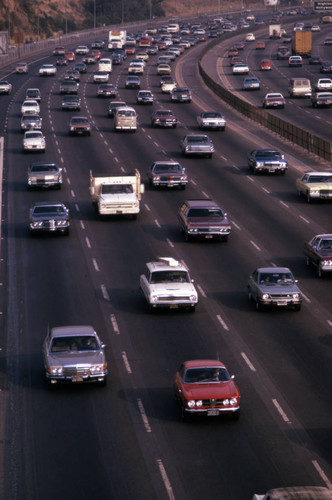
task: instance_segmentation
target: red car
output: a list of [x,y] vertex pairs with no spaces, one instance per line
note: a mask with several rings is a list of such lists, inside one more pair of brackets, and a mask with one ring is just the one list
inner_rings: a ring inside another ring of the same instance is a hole
[[65,53],[65,57],[67,61],[75,61],[75,53],[72,51],[66,50]]
[[318,277],[322,277],[324,273],[332,272],[332,234],[320,234],[313,237],[310,241],[305,243],[304,248],[304,254],[308,265],[313,264],[317,269]]
[[265,47],[265,42],[261,41],[257,41],[256,44],[256,49],[265,49],[266,45]]
[[98,49],[93,49],[91,52],[91,53],[98,61],[102,56],[102,54],[100,50]]
[[238,388],[234,381],[234,376],[230,376],[224,364],[218,360],[204,359],[184,361],[175,375],[173,385],[175,397],[180,406],[182,419],[187,420],[196,415],[207,416],[218,416],[224,414],[230,414],[236,421],[240,416],[240,393]]
[[228,57],[231,57],[238,56],[238,49],[233,47],[229,49],[228,53]]
[[272,70],[272,64],[270,60],[268,59],[262,59],[260,63],[260,65],[259,69],[263,71],[267,71]]

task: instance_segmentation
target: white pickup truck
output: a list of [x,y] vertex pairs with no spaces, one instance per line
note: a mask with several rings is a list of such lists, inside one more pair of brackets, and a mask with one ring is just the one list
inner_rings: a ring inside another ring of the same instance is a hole
[[132,215],[135,219],[140,210],[140,203],[141,195],[144,191],[144,184],[142,184],[139,171],[136,168],[133,174],[114,176],[94,176],[90,169],[90,193],[92,200],[101,216],[108,215]]

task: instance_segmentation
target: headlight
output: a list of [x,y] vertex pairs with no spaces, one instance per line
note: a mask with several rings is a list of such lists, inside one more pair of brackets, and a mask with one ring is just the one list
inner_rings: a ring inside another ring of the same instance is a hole
[[196,406],[199,407],[203,406],[203,401],[201,400],[197,400],[196,402]]
[[232,398],[229,400],[230,405],[236,405],[237,403],[238,402],[236,397]]
[[293,295],[292,293],[292,297],[294,300],[298,300],[300,297],[298,293],[294,293]]
[[150,296],[150,302],[157,302],[158,298],[158,296],[153,294],[153,295]]
[[267,293],[263,294],[261,298],[264,300],[268,299],[269,298],[269,294],[265,294]]
[[261,162],[257,161],[256,164],[257,167],[263,167],[264,166],[264,162]]
[[319,195],[319,190],[317,189],[309,189],[310,195]]
[[59,220],[61,221],[56,221],[56,226],[61,226],[59,227],[64,226],[68,225],[67,224],[67,221],[65,220]]
[[90,371],[92,373],[99,373],[103,372],[104,366],[105,365],[99,364],[101,365],[97,365],[91,366]]
[[190,295],[190,300],[195,301],[197,300],[197,296],[195,294],[191,294],[193,295]]
[[54,367],[49,367],[48,369],[48,373],[50,373],[52,375],[62,375],[63,371],[63,367],[61,366],[58,366]]
[[224,401],[223,399],[223,404],[224,406],[228,406],[230,404],[230,400],[229,399],[225,399]]
[[31,226],[36,228],[38,227],[42,227],[43,226],[43,222],[41,221],[35,221],[37,222],[33,222],[32,221]]
[[190,408],[196,407],[195,406],[195,402],[194,400],[190,400],[187,402],[187,406]]

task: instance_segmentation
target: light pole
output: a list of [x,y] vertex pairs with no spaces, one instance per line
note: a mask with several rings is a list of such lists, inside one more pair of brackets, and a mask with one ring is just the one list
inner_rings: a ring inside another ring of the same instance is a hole
[[94,30],[96,27],[96,0],[94,0]]

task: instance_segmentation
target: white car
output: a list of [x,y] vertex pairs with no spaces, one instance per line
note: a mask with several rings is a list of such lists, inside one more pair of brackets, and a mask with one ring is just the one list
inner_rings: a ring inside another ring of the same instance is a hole
[[246,36],[246,41],[255,41],[255,35],[252,33],[248,33]]
[[75,50],[75,54],[78,55],[85,55],[89,53],[90,51],[88,47],[84,45],[80,46],[78,46]]
[[38,101],[30,99],[23,101],[21,108],[21,114],[24,115],[26,114],[39,115],[40,111],[40,106],[38,102]]
[[162,93],[168,93],[170,94],[177,86],[176,82],[175,80],[171,78],[172,79],[162,81],[161,85],[161,89]]
[[45,64],[41,66],[39,70],[39,75],[42,76],[55,76],[57,72],[57,67],[52,64]]
[[10,94],[12,90],[12,84],[10,82],[2,80],[1,82],[0,80],[0,94]]
[[248,74],[249,72],[249,68],[247,64],[243,63],[235,63],[232,69],[233,74]]
[[95,73],[94,73],[93,77],[93,81],[96,83],[107,83],[109,80],[109,73],[108,73],[104,71],[99,71]]
[[332,90],[332,79],[328,78],[320,78],[316,84],[315,85],[315,89],[318,90]]
[[35,151],[45,152],[46,144],[45,138],[42,132],[37,130],[29,130],[24,133],[23,144],[23,146],[24,152]]
[[196,290],[190,277],[189,272],[186,266],[173,258],[169,257],[160,257],[157,261],[147,263],[145,272],[140,278],[140,287],[148,304],[150,310],[161,308],[167,308],[172,309],[185,308],[194,311],[198,300],[198,295]]
[[221,130],[225,130],[226,125],[226,121],[222,113],[214,111],[207,111],[205,112],[201,112],[201,113],[197,118],[197,123],[201,130],[208,129]]

